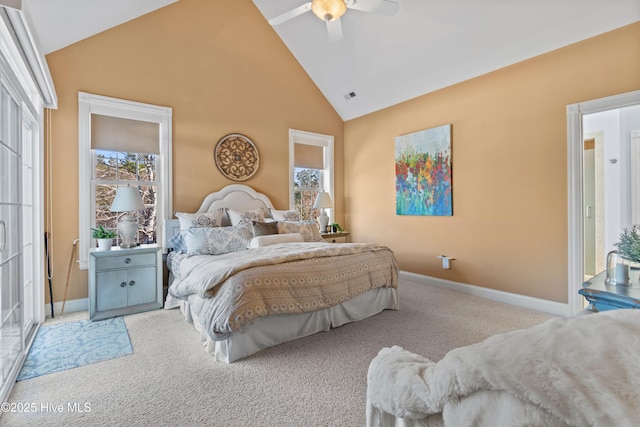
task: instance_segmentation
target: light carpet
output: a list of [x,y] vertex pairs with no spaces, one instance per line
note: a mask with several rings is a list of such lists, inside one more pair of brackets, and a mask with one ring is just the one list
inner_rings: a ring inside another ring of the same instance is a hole
[[18,381],[34,378],[39,376],[70,369],[127,355],[133,353],[132,345],[122,316],[95,322],[87,320],[68,322],[42,326],[39,330],[19,376]]
[[[160,310],[127,316],[125,320],[135,352],[130,356],[17,382],[9,402],[34,402],[39,410],[28,413],[5,413],[0,418],[0,425],[23,426],[79,426],[100,425],[123,426],[365,426],[366,381],[368,365],[381,348],[397,345],[435,361],[440,360],[450,349],[482,341],[493,334],[529,327],[554,316],[455,292],[402,280],[399,285],[400,311],[387,310],[371,318],[264,350],[233,364],[220,363],[204,352],[197,333],[177,310]],[[54,413],[42,404],[60,404],[64,411]],[[73,409],[83,407],[82,412]]]

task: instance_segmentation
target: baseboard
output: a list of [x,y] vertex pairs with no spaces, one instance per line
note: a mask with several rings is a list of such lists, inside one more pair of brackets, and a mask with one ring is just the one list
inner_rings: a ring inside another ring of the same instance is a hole
[[[64,306],[64,313],[68,313],[84,311],[88,311],[88,298],[83,298],[81,299],[71,300],[66,302]],[[58,317],[61,312],[62,314],[62,302],[54,302],[54,316]],[[46,304],[44,311],[47,318],[51,318],[51,308],[50,304]]]
[[415,282],[468,294],[533,310],[540,311],[560,316],[568,316],[570,312],[568,304],[567,304],[506,292],[482,287],[418,274],[404,271],[399,272],[400,278]]
[[[569,316],[569,305],[556,302],[482,287],[418,274],[404,271],[400,271],[399,276],[404,279],[437,287],[451,290],[488,299],[560,316]],[[73,300],[65,302],[65,313],[84,311],[88,311],[88,298]],[[54,315],[58,316],[62,309],[62,302],[54,302]],[[51,317],[51,309],[49,304],[45,305],[45,313],[47,317]]]

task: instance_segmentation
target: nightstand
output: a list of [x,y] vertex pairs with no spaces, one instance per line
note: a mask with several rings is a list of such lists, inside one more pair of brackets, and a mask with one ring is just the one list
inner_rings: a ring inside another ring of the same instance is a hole
[[321,235],[324,240],[325,241],[329,243],[347,243],[349,240],[349,232],[343,231],[344,232],[326,233],[321,233]]
[[629,286],[610,286],[605,283],[606,272],[603,272],[583,283],[583,288],[578,291],[590,303],[589,310],[596,312],[616,309],[627,308],[640,309],[640,286],[636,284]]
[[127,249],[115,247],[108,251],[89,250],[89,314],[91,320],[100,320],[112,317],[136,313],[161,308],[163,304],[162,279],[162,260],[161,247],[154,245],[140,245],[142,246]]

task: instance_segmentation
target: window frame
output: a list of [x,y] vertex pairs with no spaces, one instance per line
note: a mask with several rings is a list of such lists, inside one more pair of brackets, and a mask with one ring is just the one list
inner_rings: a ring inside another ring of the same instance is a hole
[[159,124],[159,152],[156,166],[157,180],[157,219],[156,240],[160,246],[164,243],[164,220],[170,218],[172,214],[172,111],[170,107],[159,106],[114,98],[82,92],[78,92],[79,128],[79,267],[87,270],[89,249],[93,247],[91,237],[91,228],[95,221],[94,195],[92,182],[93,172],[93,164],[91,144],[91,114],[97,114],[119,118],[151,122]]
[[290,209],[295,209],[295,191],[294,172],[295,166],[294,162],[295,158],[295,144],[299,144],[319,146],[323,147],[324,162],[325,168],[322,175],[323,183],[319,191],[324,191],[329,192],[334,203],[334,208],[327,208],[326,210],[331,222],[333,222],[335,206],[334,177],[334,136],[311,132],[292,129],[289,129],[289,199]]

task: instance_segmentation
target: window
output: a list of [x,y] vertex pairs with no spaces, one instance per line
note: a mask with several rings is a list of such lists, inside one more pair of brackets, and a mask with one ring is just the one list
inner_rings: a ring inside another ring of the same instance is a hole
[[116,229],[118,218],[123,214],[109,211],[118,186],[130,185],[139,189],[145,209],[137,213],[139,227],[137,243],[163,243],[163,220],[171,217],[171,124],[172,110],[168,108],[104,97],[80,92],[79,97],[80,218],[80,268],[88,268],[88,250],[96,245],[95,239],[91,239],[91,228],[101,225],[108,229]]
[[144,210],[136,213],[139,226],[136,241],[142,243],[157,243],[156,223],[157,215],[157,184],[155,180],[156,174],[156,154],[150,154],[130,152],[119,152],[103,150],[92,150],[93,166],[92,192],[94,196],[93,201],[95,208],[95,226],[101,225],[105,228],[116,230],[118,220],[121,214],[109,211],[118,186],[128,185],[137,188],[141,194],[144,205]]
[[[325,191],[333,196],[333,136],[290,129],[289,135],[290,149],[290,208],[299,211],[302,220],[315,220],[319,214],[319,210],[313,207],[318,192]],[[332,209],[328,209],[327,214],[332,218]]]

